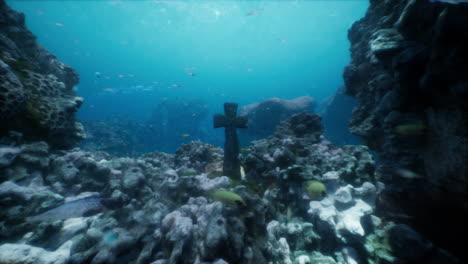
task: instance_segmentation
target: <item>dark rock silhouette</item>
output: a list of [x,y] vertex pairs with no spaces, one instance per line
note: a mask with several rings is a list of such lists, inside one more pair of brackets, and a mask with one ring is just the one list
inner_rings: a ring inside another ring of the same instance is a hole
[[[370,148],[378,152],[381,163],[380,172],[383,180],[394,193],[395,203],[400,205],[405,213],[413,217],[412,226],[441,246],[468,260],[464,246],[468,243],[466,236],[461,236],[459,241],[453,240],[453,235],[467,222],[468,208],[466,201],[468,178],[468,103],[468,34],[468,6],[407,0],[403,1],[372,1],[365,17],[351,26],[348,36],[351,43],[352,60],[344,72],[346,92],[357,99],[358,103],[350,123],[351,132],[361,137]],[[396,168],[408,169],[422,176],[421,180],[403,179],[391,173]],[[437,213],[443,211],[451,215]]]

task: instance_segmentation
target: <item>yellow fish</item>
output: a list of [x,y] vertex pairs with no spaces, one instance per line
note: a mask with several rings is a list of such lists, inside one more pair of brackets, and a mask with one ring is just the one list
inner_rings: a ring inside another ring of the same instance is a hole
[[182,134],[181,137],[184,138],[188,138],[191,136],[188,134]]
[[425,131],[426,127],[423,123],[411,123],[413,124],[409,124],[397,125],[394,130],[396,133],[402,136],[406,136],[423,135]]
[[292,218],[292,210],[290,206],[288,206],[286,212],[286,218],[287,222],[291,222]]
[[219,201],[225,204],[227,204],[233,206],[246,206],[246,204],[242,197],[235,193],[234,192],[222,189],[215,189],[208,192],[209,196],[214,200]]
[[311,199],[315,200],[319,200],[326,196],[327,192],[326,186],[322,183],[318,181],[312,180],[310,180],[305,182],[304,187],[305,191]]

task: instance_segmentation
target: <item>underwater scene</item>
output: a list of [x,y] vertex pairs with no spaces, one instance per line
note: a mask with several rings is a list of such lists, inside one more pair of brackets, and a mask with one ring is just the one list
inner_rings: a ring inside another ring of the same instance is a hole
[[468,0],[0,0],[0,264],[146,264],[467,264],[468,173]]

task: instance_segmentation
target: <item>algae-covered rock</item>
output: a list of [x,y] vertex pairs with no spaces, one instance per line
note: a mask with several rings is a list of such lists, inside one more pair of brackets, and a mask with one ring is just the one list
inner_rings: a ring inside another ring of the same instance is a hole
[[21,151],[21,149],[20,148],[5,146],[0,146],[0,168],[9,166],[15,159],[17,156]]
[[68,241],[55,251],[49,251],[42,249],[44,248],[30,246],[25,244],[11,244],[7,243],[0,246],[0,263],[8,263],[49,264],[64,264],[68,261],[70,254],[70,249],[72,245],[72,241]]
[[314,251],[310,256],[311,263],[318,264],[337,264],[337,262],[330,256],[323,255],[323,254],[317,251]]
[[388,230],[395,225],[392,223],[390,223],[375,231],[375,233],[368,236],[366,238],[364,246],[367,253],[370,259],[376,263],[394,263],[396,259],[392,252],[391,248],[389,244],[389,237]]

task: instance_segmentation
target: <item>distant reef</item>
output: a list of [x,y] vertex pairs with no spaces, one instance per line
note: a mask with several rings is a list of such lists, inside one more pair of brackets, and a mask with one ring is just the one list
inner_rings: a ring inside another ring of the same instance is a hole
[[[351,43],[351,62],[344,71],[346,92],[357,99],[358,104],[354,111],[350,125],[351,132],[361,137],[366,145],[379,153],[381,164],[378,173],[387,186],[388,194],[412,219],[412,225],[440,246],[450,250],[466,259],[465,246],[468,242],[465,235],[457,236],[460,230],[466,230],[468,204],[466,200],[468,173],[468,74],[468,6],[426,1],[407,0],[403,1],[383,1],[371,0],[369,8],[364,18],[354,24],[349,30],[348,37]],[[411,180],[391,176],[395,170],[408,169],[421,177]]]
[[348,128],[349,121],[351,118],[352,111],[356,105],[356,101],[345,93],[345,89],[343,86],[338,89],[334,95],[322,101],[318,108],[318,114],[322,116],[322,121],[325,128],[324,136],[334,144],[337,145],[357,145],[362,143],[359,138],[351,134]]
[[84,131],[80,123],[75,121],[75,113],[83,102],[83,98],[76,97],[73,87],[79,80],[79,76],[75,70],[57,60],[57,58],[46,50],[36,42],[36,38],[25,26],[25,15],[8,7],[4,1],[0,0],[0,136],[4,136],[11,130],[20,132],[26,140],[45,140],[54,148],[68,148],[84,137]]

